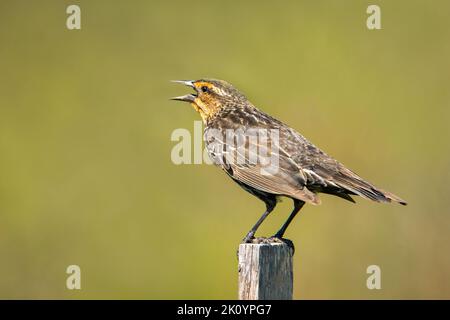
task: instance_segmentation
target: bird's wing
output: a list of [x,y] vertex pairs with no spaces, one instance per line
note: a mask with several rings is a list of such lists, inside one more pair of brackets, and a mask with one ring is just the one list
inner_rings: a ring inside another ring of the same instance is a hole
[[[256,132],[257,137],[251,138],[252,133],[245,131],[245,140],[239,145],[239,131],[231,130],[225,139],[218,136],[205,136],[206,143],[208,152],[212,161],[217,165],[222,167],[231,177],[253,188],[269,193],[277,195],[286,195],[307,202],[314,204],[320,204],[318,196],[306,187],[306,179],[303,172],[282,148],[279,148],[279,144],[267,133],[267,140],[261,139]],[[235,141],[235,144],[229,143],[229,141]]]

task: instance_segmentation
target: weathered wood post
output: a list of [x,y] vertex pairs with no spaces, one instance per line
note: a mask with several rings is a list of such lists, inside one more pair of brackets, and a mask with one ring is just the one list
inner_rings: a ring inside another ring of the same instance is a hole
[[239,300],[291,300],[293,292],[293,256],[294,250],[292,245],[287,244],[288,240],[285,242],[274,242],[258,243],[240,244],[238,253],[239,261]]

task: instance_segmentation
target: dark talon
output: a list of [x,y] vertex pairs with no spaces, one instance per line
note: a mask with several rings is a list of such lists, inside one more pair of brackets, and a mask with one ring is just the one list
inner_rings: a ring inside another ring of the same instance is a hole
[[283,238],[278,236],[278,233],[270,238],[268,238],[274,242],[281,242],[286,244],[292,251],[292,256],[295,252],[295,247],[292,241],[288,239]]

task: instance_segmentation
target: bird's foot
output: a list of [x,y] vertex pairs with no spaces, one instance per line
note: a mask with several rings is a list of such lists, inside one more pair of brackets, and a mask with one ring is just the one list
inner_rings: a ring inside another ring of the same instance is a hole
[[[275,235],[269,238],[265,237],[259,237],[255,238],[254,236],[248,237],[247,236],[243,239],[241,244],[273,244],[277,243],[279,244],[283,243],[287,245],[292,251],[292,255],[293,253],[294,255],[295,249],[294,245],[292,241],[288,239],[278,237]],[[236,253],[237,257],[239,257],[239,248]]]
[[244,244],[249,243],[253,243],[254,239],[255,241],[254,233],[251,233],[251,232],[247,234],[243,239],[241,243]]
[[245,237],[242,243],[257,244],[267,244],[280,243],[284,243],[286,244],[293,249],[295,247],[294,246],[291,240],[280,237],[276,236],[268,237],[270,238],[264,237],[256,237],[258,238],[253,237],[248,239],[246,238]]
[[282,235],[281,237],[276,234],[277,235],[275,235],[268,239],[268,240],[272,241],[269,243],[283,243],[287,245],[292,251],[292,253],[293,255],[295,251],[295,247],[292,241],[288,239],[282,238]]

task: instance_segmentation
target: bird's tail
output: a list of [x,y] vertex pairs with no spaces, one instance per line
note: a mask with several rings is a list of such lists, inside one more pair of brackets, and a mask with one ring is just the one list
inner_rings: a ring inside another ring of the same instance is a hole
[[401,198],[390,192],[379,189],[377,190],[382,193],[386,199],[387,198],[391,203],[393,201],[398,203],[402,205],[407,205],[407,202]]
[[334,177],[334,178],[338,184],[345,189],[353,193],[368,199],[378,202],[396,202],[402,205],[407,205],[407,202],[392,193],[383,190],[376,187],[369,182],[365,181],[356,174],[348,169],[344,167],[342,167],[339,174]]

